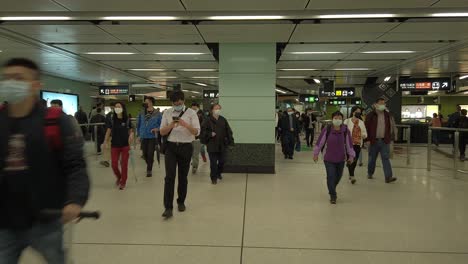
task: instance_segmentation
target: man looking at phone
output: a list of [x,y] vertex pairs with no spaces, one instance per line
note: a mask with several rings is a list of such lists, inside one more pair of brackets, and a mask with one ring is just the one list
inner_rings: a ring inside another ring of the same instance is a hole
[[173,217],[173,205],[176,170],[178,167],[178,210],[183,213],[186,209],[185,202],[187,192],[188,181],[187,178],[190,167],[190,163],[193,151],[193,147],[192,143],[199,134],[200,130],[200,126],[199,119],[196,112],[190,108],[185,107],[184,102],[185,97],[183,92],[179,91],[175,91],[170,98],[174,107],[164,112],[161,125],[160,134],[167,137],[167,144],[165,152],[165,168],[166,172],[164,194],[164,201],[165,211],[162,216],[167,219]]

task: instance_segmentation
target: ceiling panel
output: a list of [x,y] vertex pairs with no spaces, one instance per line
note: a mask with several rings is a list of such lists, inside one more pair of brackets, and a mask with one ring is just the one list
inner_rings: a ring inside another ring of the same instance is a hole
[[132,0],[131,2],[127,0],[98,0],[100,1],[92,0],[54,0],[63,5],[72,11],[140,11],[184,11],[183,7],[179,1],[171,0]]
[[161,63],[154,61],[100,61],[103,63],[111,66],[114,67],[122,69],[135,69],[150,68],[154,68],[158,69],[161,68],[165,68]]
[[193,25],[104,25],[100,26],[108,32],[125,42],[152,43],[201,43],[204,41]]
[[371,71],[335,71],[332,70],[328,71],[324,71],[320,72],[320,76],[328,76],[341,77],[346,78],[352,76],[359,77],[364,77],[373,72]]
[[355,0],[351,1],[347,0],[314,0],[309,3],[308,9],[359,9],[382,8],[406,8],[429,7],[434,3],[438,0],[410,0],[412,1],[404,0],[394,0],[390,1],[384,0]]
[[337,62],[338,61],[286,61],[280,60],[277,65],[277,69],[285,69],[283,68],[290,69],[322,69],[327,68]]
[[368,44],[362,47],[358,52],[375,51],[409,51],[426,52],[443,47],[451,44],[447,43],[371,43],[373,44]]
[[0,5],[1,7],[1,11],[10,12],[17,12],[38,11],[66,11],[66,9],[57,4],[50,0],[2,0]]
[[[137,51],[130,46],[128,45],[109,45],[111,44],[104,45],[96,44],[98,45],[72,44],[70,45],[58,45],[56,46],[63,49],[74,53],[81,54],[88,52],[128,52],[137,53]],[[116,58],[124,57],[129,55],[112,55]]]
[[341,54],[295,54],[283,53],[282,57],[281,55],[281,60],[338,60],[343,59],[349,55],[350,54],[345,53]]
[[346,24],[341,23],[337,24],[300,24],[296,29],[290,42],[334,42],[357,41],[372,41],[374,40],[397,25],[396,23],[350,23]]
[[258,0],[254,1],[250,0],[223,1],[217,0],[182,0],[188,10],[208,11],[211,10],[221,10],[225,11],[228,10],[232,11],[239,10],[303,10],[306,6],[308,0],[290,0],[286,1],[282,0]]
[[468,22],[410,22],[401,24],[390,32],[379,38],[379,40],[386,41],[423,41],[452,40],[459,40],[468,38]]
[[92,25],[11,25],[1,27],[38,40],[44,42],[49,43],[53,42],[58,43],[101,42],[106,43],[115,43],[120,41],[97,27]]
[[468,1],[464,0],[442,0],[438,2],[432,7],[436,8],[440,8],[457,7],[468,7]]
[[198,27],[207,42],[231,43],[262,42],[287,42],[294,27],[292,24],[269,24],[257,25],[251,24],[253,25],[199,25]]
[[[218,69],[218,63],[215,61],[162,61],[161,64],[170,69],[192,69],[196,68],[201,69],[199,68],[208,69]],[[206,73],[209,74],[209,72]]]

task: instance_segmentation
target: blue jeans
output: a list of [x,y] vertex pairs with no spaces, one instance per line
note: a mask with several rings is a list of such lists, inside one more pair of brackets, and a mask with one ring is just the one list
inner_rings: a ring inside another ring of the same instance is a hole
[[23,251],[29,246],[41,254],[49,264],[65,264],[65,256],[63,248],[63,232],[62,225],[57,222],[46,224],[36,224],[31,229],[23,230],[0,229],[0,264],[17,264]]
[[390,159],[390,145],[385,143],[383,139],[378,139],[376,143],[370,145],[369,150],[368,173],[369,176],[372,176],[375,172],[376,162],[379,152],[381,156],[384,173],[386,179],[392,178],[393,176],[391,164]]
[[327,174],[327,184],[330,196],[333,200],[337,198],[336,188],[340,181],[342,177],[344,168],[345,162],[334,163],[325,161],[325,165]]

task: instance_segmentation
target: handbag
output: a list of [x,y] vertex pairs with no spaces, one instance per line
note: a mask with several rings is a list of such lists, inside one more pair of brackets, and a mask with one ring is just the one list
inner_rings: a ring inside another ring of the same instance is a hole
[[[168,139],[171,133],[172,133],[172,129],[167,135],[163,136],[159,134],[159,138],[161,139],[160,148],[160,153],[165,154],[167,149],[167,145]],[[179,118],[180,118],[184,115],[185,111],[185,110],[180,113]]]

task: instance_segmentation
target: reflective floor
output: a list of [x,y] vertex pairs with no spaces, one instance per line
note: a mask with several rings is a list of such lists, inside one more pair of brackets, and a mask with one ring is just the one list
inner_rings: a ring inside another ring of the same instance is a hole
[[[160,216],[163,211],[162,206],[164,167],[156,168],[154,178],[144,178],[144,161],[136,157],[138,183],[130,170],[128,188],[123,192],[113,187],[114,179],[110,169],[101,167],[96,156],[89,154],[89,166],[93,182],[92,197],[86,209],[100,209],[104,215],[100,221],[84,221],[75,226],[73,234],[73,263],[84,264],[165,263],[216,264],[245,263],[252,264],[267,263],[271,264],[316,263],[326,264],[339,263],[359,264],[368,263],[429,263],[468,264],[468,174],[459,174],[456,180],[452,174],[453,162],[448,156],[452,148],[442,147],[433,152],[432,172],[426,170],[426,148],[414,146],[411,150],[411,166],[406,166],[406,148],[396,148],[393,162],[395,175],[399,180],[393,184],[385,184],[382,169],[378,168],[374,180],[367,180],[365,166],[357,169],[357,184],[353,186],[347,180],[347,171],[338,189],[338,205],[329,205],[323,164],[312,162],[312,151],[299,152],[292,161],[283,159],[278,145],[277,164],[277,173],[273,175],[249,174],[226,174],[223,181],[214,187],[209,181],[209,163],[202,163],[198,173],[189,175],[189,193],[186,213],[175,212],[173,220],[164,221]],[[42,263],[31,251],[24,255],[22,263],[31,264]],[[468,170],[468,162],[458,162],[459,169]]]

